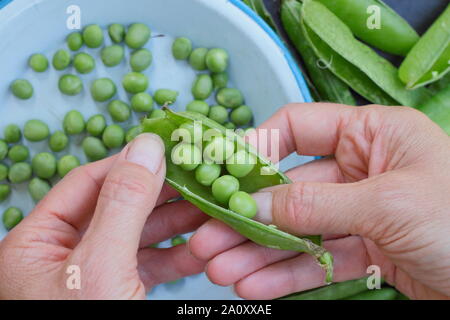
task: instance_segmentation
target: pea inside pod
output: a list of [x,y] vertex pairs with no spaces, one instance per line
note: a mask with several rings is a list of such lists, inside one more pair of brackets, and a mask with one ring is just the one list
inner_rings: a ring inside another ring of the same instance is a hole
[[[165,116],[161,118],[154,118],[144,119],[142,123],[143,132],[151,132],[159,135],[165,143],[167,172],[166,181],[173,187],[181,193],[184,198],[212,217],[222,221],[238,232],[255,242],[266,247],[309,253],[315,257],[320,265],[327,271],[326,282],[332,282],[333,260],[332,255],[320,246],[321,242],[321,236],[297,237],[251,219],[226,208],[217,201],[211,191],[211,187],[203,185],[195,179],[195,171],[187,171],[171,161],[171,154],[174,147],[178,145],[178,141],[173,141],[172,136],[173,132],[186,123],[193,125],[197,121],[201,122],[204,132],[211,130],[216,130],[224,136],[230,135],[239,147],[252,154],[258,160],[253,169],[247,176],[238,179],[240,185],[239,190],[250,194],[267,187],[290,183],[289,178],[274,168],[270,162],[261,156],[239,136],[226,130],[224,127],[200,114],[187,112],[181,113],[175,113],[165,108]],[[266,171],[268,170],[274,173],[270,175],[263,175],[261,170]]]

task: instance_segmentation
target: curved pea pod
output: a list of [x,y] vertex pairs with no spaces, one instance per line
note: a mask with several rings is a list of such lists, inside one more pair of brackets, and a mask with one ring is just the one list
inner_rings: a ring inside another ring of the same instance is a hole
[[295,0],[284,0],[281,7],[281,19],[284,27],[289,37],[302,58],[310,77],[314,83],[319,95],[319,100],[352,105],[356,105],[356,102],[349,89],[348,85],[338,78],[328,69],[320,67],[320,61],[317,57],[313,49],[306,40],[306,37],[301,26],[301,4]]
[[398,70],[388,61],[380,56],[368,46],[355,39],[350,29],[335,15],[323,5],[317,1],[305,0],[302,9],[303,17],[302,26],[310,43],[318,57],[328,65],[330,70],[353,89],[371,102],[384,105],[396,105],[401,104],[406,106],[415,107],[419,106],[431,96],[430,92],[426,89],[422,88],[412,91],[406,89],[398,77]]
[[383,288],[379,289],[369,290],[358,294],[345,299],[346,300],[395,300],[399,294],[395,289],[391,288]]
[[435,95],[429,100],[417,109],[424,113],[432,120],[436,123],[450,136],[450,85],[449,85]]
[[[186,199],[208,215],[225,223],[238,232],[258,244],[271,248],[303,252],[313,255],[321,266],[326,270],[326,281],[331,283],[333,272],[333,256],[321,246],[321,236],[304,237],[300,238],[282,231],[272,226],[268,226],[238,214],[220,205],[214,198],[210,188],[202,185],[196,181],[194,172],[189,172],[172,163],[171,158],[172,149],[179,142],[172,139],[172,134],[182,123],[200,123],[204,131],[211,129],[215,130],[235,141],[239,148],[243,148],[256,157],[257,163],[252,171],[245,177],[239,179],[241,191],[252,193],[264,188],[292,182],[284,174],[278,171],[270,162],[259,155],[239,136],[230,130],[226,131],[224,127],[200,114],[187,112],[175,113],[165,108],[165,117],[156,119],[144,119],[142,123],[143,132],[151,132],[159,135],[165,143],[166,153],[166,181]],[[264,167],[275,174],[262,175],[260,170]]]
[[398,14],[381,0],[318,0],[344,22],[358,38],[375,47],[392,54],[405,56],[416,43],[419,39],[417,32]]
[[450,71],[450,4],[446,9],[427,31],[412,49],[403,62],[399,69],[399,76],[408,89],[414,89],[436,81],[440,79]]

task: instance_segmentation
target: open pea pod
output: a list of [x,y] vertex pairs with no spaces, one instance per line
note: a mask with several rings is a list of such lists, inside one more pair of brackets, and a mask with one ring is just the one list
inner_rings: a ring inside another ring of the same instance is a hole
[[348,85],[334,75],[331,71],[326,68],[320,67],[319,60],[314,51],[308,42],[301,26],[301,4],[295,0],[283,0],[281,8],[281,19],[284,27],[290,39],[301,56],[311,78],[319,94],[320,100],[349,105],[356,105],[356,102],[349,89]]
[[356,39],[347,25],[322,4],[316,1],[304,0],[302,9],[303,21],[302,25],[313,49],[322,60],[328,64],[330,70],[356,91],[371,102],[386,105],[394,105],[401,104],[407,106],[416,107],[420,105],[430,97],[430,92],[423,88],[411,91],[406,89],[398,77],[398,70],[388,61],[380,56],[369,47]]
[[[214,198],[211,192],[211,188],[203,186],[196,181],[194,172],[185,171],[171,161],[171,151],[179,141],[172,141],[172,134],[182,123],[201,123],[203,130],[214,129],[229,137],[231,133],[215,122],[201,115],[189,112],[175,113],[165,108],[166,118],[150,119],[144,119],[142,123],[143,132],[150,132],[159,135],[165,143],[166,153],[166,181],[174,188],[187,200],[212,217],[224,222],[236,231],[258,244],[271,248],[308,253],[315,257],[320,265],[326,270],[326,281],[331,283],[333,274],[333,256],[320,246],[321,242],[321,236],[298,237],[279,230],[275,227],[266,225],[238,214],[220,205]],[[267,160],[261,156],[238,135],[232,132],[233,139],[239,147],[243,148],[256,157],[258,161],[255,167],[249,175],[239,179],[241,191],[252,193],[264,188],[292,182],[284,174],[280,172]],[[264,167],[274,174],[262,175],[260,170]]]
[[399,76],[408,89],[414,89],[436,81],[440,79],[450,71],[450,4],[446,9],[427,31],[412,49],[407,56],[399,69]]
[[386,52],[405,56],[409,51],[419,40],[419,36],[415,30],[396,12],[381,0],[316,0],[323,4],[345,23],[351,30],[355,36],[369,44]]

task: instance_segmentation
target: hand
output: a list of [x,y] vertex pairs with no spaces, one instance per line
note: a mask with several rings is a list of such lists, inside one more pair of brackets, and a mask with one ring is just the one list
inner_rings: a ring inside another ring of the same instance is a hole
[[[280,152],[282,158],[295,151],[300,154],[319,156],[335,155],[295,168],[287,173],[295,183],[264,190],[254,195],[260,209],[256,219],[264,223],[277,225],[281,229],[298,235],[325,234],[324,246],[335,256],[335,281],[339,282],[367,276],[366,270],[369,265],[378,265],[386,281],[411,298],[420,299],[450,298],[450,138],[424,115],[410,108],[371,106],[357,108],[330,104],[299,104],[284,107],[259,128],[280,130],[281,143]],[[209,262],[206,270],[211,281],[220,285],[234,285],[238,296],[249,299],[271,299],[324,285],[324,273],[309,255],[264,248],[248,241],[218,221],[210,220],[198,230],[189,243],[190,250],[198,258]]]
[[[151,134],[142,134],[132,142],[117,156],[75,169],[52,190],[37,206],[32,213],[16,226],[0,244],[0,299],[144,299],[148,289],[157,284],[204,271],[204,263],[191,256],[183,244],[169,249],[154,249],[149,246],[179,234],[193,231],[207,219],[183,201],[167,204],[163,203],[177,195],[175,191],[163,185],[165,175],[164,146],[159,137]],[[71,266],[79,267],[80,290],[66,285],[70,277],[77,276]]]

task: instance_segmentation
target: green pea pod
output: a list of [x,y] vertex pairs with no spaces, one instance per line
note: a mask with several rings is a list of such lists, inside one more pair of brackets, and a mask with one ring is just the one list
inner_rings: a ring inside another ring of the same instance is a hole
[[313,49],[308,43],[301,27],[301,12],[302,4],[295,0],[283,0],[281,8],[281,19],[284,27],[289,37],[299,53],[302,57],[307,70],[318,91],[321,101],[328,101],[336,103],[340,103],[350,105],[356,105],[356,102],[349,89],[348,85],[338,78],[330,71],[326,68],[319,67],[319,61]]
[[[166,151],[166,181],[187,200],[212,217],[222,221],[247,238],[263,246],[278,249],[305,252],[314,256],[326,271],[326,282],[332,282],[333,262],[332,255],[320,246],[322,237],[316,236],[300,238],[284,232],[274,227],[265,225],[261,223],[245,217],[221,206],[214,198],[210,188],[202,185],[196,181],[194,172],[186,171],[171,162],[172,149],[178,142],[172,140],[172,133],[183,123],[193,123],[197,120],[203,126],[203,130],[213,129],[225,135],[232,135],[238,146],[245,149],[259,160],[254,169],[245,177],[239,179],[241,191],[252,193],[264,188],[292,182],[284,174],[276,170],[270,162],[257,154],[240,136],[225,129],[224,127],[200,114],[188,112],[175,113],[165,108],[165,117],[156,119],[144,119],[142,123],[143,132],[151,132],[159,135],[165,143]],[[261,170],[264,167],[275,174],[261,176]]]
[[450,4],[446,9],[422,37],[409,53],[399,69],[399,76],[409,89],[414,89],[428,84],[437,81],[450,71]]
[[447,73],[444,77],[437,81],[433,83],[429,86],[429,90],[434,94],[435,94],[446,88],[448,86],[450,86],[450,73]]
[[398,293],[395,289],[391,288],[383,288],[379,289],[369,290],[355,295],[345,299],[346,300],[394,300],[398,297]]
[[272,29],[278,32],[279,31],[277,26],[271,15],[266,8],[263,0],[241,0],[261,17]]
[[386,105],[394,105],[401,104],[406,106],[415,107],[420,105],[430,97],[430,92],[423,88],[412,91],[405,89],[403,84],[398,77],[398,70],[388,61],[380,56],[369,47],[355,39],[350,29],[329,10],[319,2],[310,0],[304,0],[302,12],[304,17],[302,25],[309,41],[319,58],[327,63],[331,71],[349,85],[353,89],[371,102]]
[[419,39],[417,32],[400,16],[390,7],[380,0],[318,0],[344,22],[358,38],[375,47],[392,54],[405,56],[416,43]]
[[319,288],[303,292],[296,293],[279,299],[281,300],[335,300],[344,299],[350,297],[368,290],[367,283],[367,278],[363,278],[333,284]]
[[449,85],[426,102],[420,107],[418,109],[424,113],[432,120],[436,123],[450,136],[450,85]]

